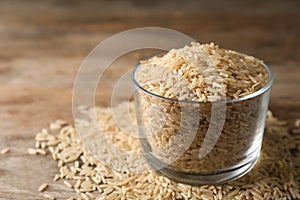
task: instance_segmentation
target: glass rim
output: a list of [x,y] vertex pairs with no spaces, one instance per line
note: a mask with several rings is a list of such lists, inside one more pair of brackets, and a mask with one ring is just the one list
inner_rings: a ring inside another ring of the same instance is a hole
[[[261,88],[253,93],[249,94],[238,99],[218,100],[219,101],[203,102],[194,101],[182,100],[178,100],[158,95],[151,92],[142,87],[135,79],[136,71],[141,64],[140,60],[134,67],[133,71],[131,75],[131,79],[135,86],[141,91],[151,96],[168,101],[178,103],[197,104],[208,104],[227,103],[232,103],[239,102],[250,99],[254,97],[256,97],[264,93],[270,89],[273,83],[274,78],[271,69],[263,62],[255,58],[255,59],[259,61],[267,72],[269,77],[269,79],[267,83]],[[241,54],[247,56],[249,56],[245,54]]]

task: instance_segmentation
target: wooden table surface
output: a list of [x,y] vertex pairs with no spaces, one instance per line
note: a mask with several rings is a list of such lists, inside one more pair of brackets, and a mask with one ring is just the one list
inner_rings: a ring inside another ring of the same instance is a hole
[[[295,0],[279,1],[214,1],[187,1],[183,4],[178,1],[160,1],[156,0],[148,1],[94,1],[90,2],[80,1],[24,1],[6,0],[0,2],[0,150],[8,146],[11,150],[7,155],[0,155],[0,199],[42,199],[41,195],[36,192],[39,185],[44,182],[50,182],[55,195],[63,199],[71,195],[76,196],[72,191],[60,183],[53,183],[52,179],[54,174],[58,171],[56,164],[49,156],[31,156],[27,155],[26,149],[34,146],[34,139],[35,133],[55,119],[65,119],[72,123],[72,91],[75,75],[81,63],[87,55],[95,46],[106,38],[116,33],[133,28],[147,26],[156,26],[174,29],[187,34],[202,43],[213,41],[222,47],[236,50],[262,59],[270,66],[274,73],[275,79],[271,97],[270,108],[279,118],[287,120],[291,123],[293,119],[300,116],[300,17],[300,2]],[[130,69],[137,58],[138,53],[122,59],[117,64],[126,68]],[[105,81],[109,85],[111,78],[120,75],[122,70],[116,70],[107,75]],[[98,104],[107,105],[108,99],[102,96],[97,99]]]

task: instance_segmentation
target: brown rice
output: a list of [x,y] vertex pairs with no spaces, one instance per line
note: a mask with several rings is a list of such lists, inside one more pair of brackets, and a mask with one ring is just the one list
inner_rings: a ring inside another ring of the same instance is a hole
[[[143,90],[139,89],[137,97],[139,104],[136,105],[140,114],[141,127],[146,127],[139,132],[148,139],[143,140],[144,146],[150,146],[150,150],[144,149],[147,153],[150,152],[163,163],[167,163],[169,168],[176,172],[210,173],[236,166],[241,166],[258,156],[261,142],[256,139],[262,136],[264,117],[267,110],[269,90],[263,94],[244,100],[226,103],[226,109],[223,104],[209,103],[224,100],[239,99],[257,91],[267,84],[270,78],[262,62],[252,57],[229,50],[223,49],[212,43],[206,44],[192,43],[192,46],[186,46],[180,49],[173,49],[160,58],[156,56],[148,60],[143,61],[137,66],[134,77],[138,84]],[[204,145],[204,141],[208,144],[216,143],[207,156],[198,156],[203,154],[200,150],[203,146],[203,152],[210,151]],[[214,133],[205,139],[209,130]],[[212,112],[213,105],[217,105],[216,109]],[[147,92],[160,96],[149,95]],[[217,116],[214,122],[212,116]],[[221,115],[225,118],[223,124]],[[200,102],[200,104],[193,103]]]
[[[258,163],[252,171],[242,178],[226,184],[215,186],[211,185],[193,186],[174,182],[163,176],[158,175],[153,172],[148,172],[135,174],[125,171],[121,173],[113,170],[93,158],[85,149],[79,139],[75,128],[70,125],[64,124],[64,127],[49,130],[45,137],[44,141],[48,144],[52,144],[53,140],[59,141],[54,145],[46,147],[47,151],[52,148],[51,154],[60,154],[64,148],[69,147],[81,149],[80,154],[70,151],[76,159],[67,163],[59,158],[66,159],[57,155],[57,162],[62,161],[62,166],[60,166],[60,175],[53,175],[66,181],[67,174],[71,173],[70,167],[76,167],[76,173],[70,175],[68,179],[77,181],[73,189],[84,199],[121,199],[193,199],[242,199],[295,199],[300,198],[300,157],[299,153],[300,149],[300,138],[299,134],[289,134],[289,130],[285,122],[279,120],[274,117],[271,112],[268,112],[264,139],[263,143],[262,154]],[[111,130],[111,127],[116,126],[112,117],[112,110],[109,108],[97,108],[97,115],[101,123],[106,125],[103,132],[110,137],[113,143],[117,143],[121,146],[120,140],[125,141],[130,137],[117,129]],[[137,153],[140,147],[138,139],[130,138],[133,143],[133,148]],[[108,152],[106,156],[112,158],[126,159],[119,154],[111,154],[114,152]],[[295,127],[292,131],[296,132],[300,130],[300,127]],[[54,196],[44,195],[45,198],[54,199]],[[98,145],[107,145],[105,142]],[[124,142],[125,148],[129,147]],[[118,164],[123,165],[120,161]]]

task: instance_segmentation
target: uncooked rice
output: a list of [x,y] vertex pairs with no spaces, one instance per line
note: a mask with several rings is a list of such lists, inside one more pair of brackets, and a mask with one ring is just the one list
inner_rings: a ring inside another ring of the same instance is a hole
[[38,189],[39,192],[43,192],[48,186],[48,184],[47,183],[43,183],[43,185],[42,183]]
[[[191,172],[195,174],[213,173],[244,165],[256,159],[259,153],[262,134],[265,116],[267,110],[270,90],[257,96],[244,100],[222,104],[221,100],[238,100],[257,91],[267,84],[270,78],[262,62],[253,57],[238,53],[234,51],[220,48],[213,43],[207,44],[192,43],[192,46],[186,46],[180,49],[173,49],[161,57],[156,56],[148,60],[142,61],[136,68],[134,78],[140,87],[145,90],[138,89],[135,97],[140,118],[140,134],[148,139],[143,140],[144,151],[154,155],[154,163],[168,164],[167,168],[177,173],[186,172]],[[150,95],[143,90],[162,97]],[[209,130],[211,134],[207,134]]]
[[207,102],[230,99],[238,99],[249,94],[253,93],[263,87],[269,80],[268,74],[263,66],[263,62],[251,56],[246,55],[230,50],[223,49],[214,43],[208,44],[192,43],[192,46],[188,46],[178,49],[173,49],[163,56],[160,57],[156,56],[148,60],[143,60],[135,74],[135,78],[140,85],[146,90],[157,95],[176,100],[194,101],[201,102]]
[[1,150],[1,154],[3,155],[7,154],[10,150],[9,148],[3,148],[5,149]]
[[[210,200],[223,199],[300,199],[300,157],[299,153],[300,149],[300,126],[289,129],[286,122],[281,121],[274,117],[271,112],[268,112],[262,150],[259,162],[256,165],[248,174],[232,182],[220,185],[211,185],[193,186],[175,182],[154,172],[134,173],[124,171],[122,172],[113,170],[106,165],[101,163],[88,153],[78,136],[74,126],[58,121],[51,124],[49,129],[45,129],[41,132],[37,133],[36,142],[40,143],[39,146],[43,143],[47,152],[51,153],[54,160],[59,164],[59,174],[53,174],[55,180],[67,181],[74,186],[74,191],[79,194],[78,199],[190,199],[206,199]],[[128,148],[127,144],[121,141],[131,140],[134,152],[139,152],[140,147],[138,139],[131,138],[117,129],[110,129],[115,125],[111,108],[96,108],[97,115],[102,124],[107,124],[106,131],[104,128],[104,133],[109,136],[113,143],[117,143],[121,148],[124,143],[124,149]],[[126,159],[116,152],[106,152],[108,158],[121,160]],[[54,199],[53,195],[47,194],[43,197],[50,199]],[[109,149],[108,143],[98,143]],[[46,191],[51,193],[51,189],[47,187]],[[125,163],[119,162],[119,166]],[[126,109],[124,106],[120,109]]]
[[45,199],[55,200],[56,198],[50,195],[46,194],[44,194],[43,197],[47,198]]

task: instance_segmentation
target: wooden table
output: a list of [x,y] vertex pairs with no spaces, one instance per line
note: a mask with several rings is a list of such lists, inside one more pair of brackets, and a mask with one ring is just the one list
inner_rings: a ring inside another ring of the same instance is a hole
[[[0,155],[0,199],[42,199],[41,195],[37,193],[38,186],[44,182],[50,182],[55,195],[63,199],[71,195],[76,196],[72,191],[60,183],[53,183],[52,179],[54,174],[58,171],[55,161],[51,160],[50,156],[31,156],[27,154],[26,149],[33,146],[35,133],[55,119],[65,119],[72,123],[72,113],[71,106],[73,82],[77,71],[84,58],[97,44],[113,34],[132,28],[147,26],[154,26],[170,28],[183,32],[203,43],[213,41],[225,48],[233,49],[262,59],[270,66],[274,73],[275,79],[271,97],[270,108],[274,111],[275,115],[290,122],[300,115],[300,39],[300,5],[299,1],[230,1],[206,1],[202,2],[186,1],[185,5],[177,1],[160,1],[156,0],[148,1],[105,1],[101,2],[67,1],[18,1],[6,0],[0,2],[0,137],[0,150],[8,146],[11,150],[7,155]],[[140,54],[134,53],[116,64],[130,69]],[[112,76],[120,75],[121,71],[116,70],[107,75],[105,80],[108,86]],[[105,98],[96,98],[99,105],[107,105],[109,101]]]

